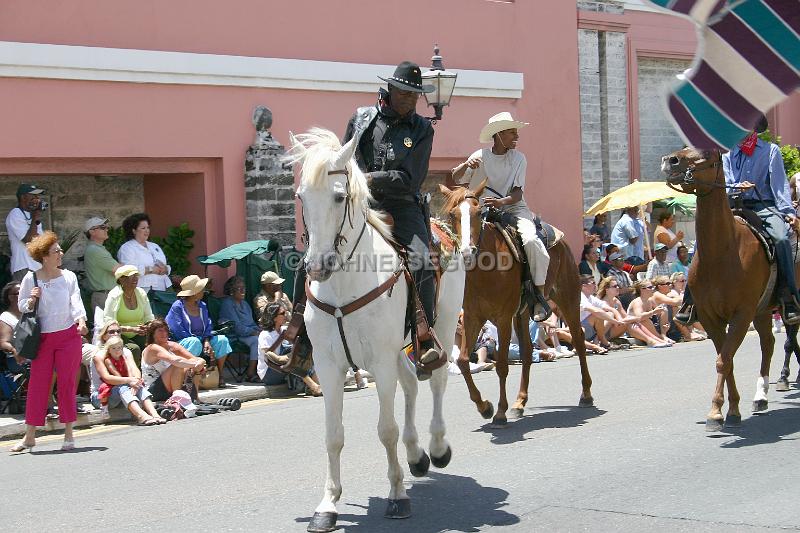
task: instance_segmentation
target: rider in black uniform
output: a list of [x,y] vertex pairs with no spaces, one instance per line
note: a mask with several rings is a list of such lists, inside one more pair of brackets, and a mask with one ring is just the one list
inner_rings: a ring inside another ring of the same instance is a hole
[[[428,245],[430,238],[429,212],[427,203],[420,193],[420,188],[427,175],[434,134],[430,121],[416,113],[416,104],[420,94],[434,91],[434,86],[423,85],[419,65],[406,61],[398,65],[392,77],[382,79],[388,83],[387,89],[380,89],[378,102],[373,106],[358,108],[348,123],[343,143],[354,137],[360,138],[355,156],[361,170],[365,172],[375,203],[373,207],[389,213],[394,221],[393,237],[409,251],[409,264],[428,324],[433,325],[435,292],[434,275],[429,258]],[[432,339],[421,341],[421,355],[417,361],[428,364],[441,356]],[[418,378],[425,379],[430,375],[418,370]]]

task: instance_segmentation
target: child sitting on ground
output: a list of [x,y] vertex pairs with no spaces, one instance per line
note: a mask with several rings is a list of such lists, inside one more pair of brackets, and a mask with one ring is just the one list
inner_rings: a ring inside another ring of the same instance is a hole
[[[129,377],[128,372],[127,364],[123,355],[124,342],[120,336],[113,336],[109,338],[101,349],[101,356],[104,364],[109,374],[118,377]],[[114,385],[102,382],[98,390],[98,395],[101,405],[101,413],[104,418],[109,418],[109,398],[112,392]],[[132,387],[135,395],[137,387]],[[143,382],[140,381],[139,387],[143,386]]]

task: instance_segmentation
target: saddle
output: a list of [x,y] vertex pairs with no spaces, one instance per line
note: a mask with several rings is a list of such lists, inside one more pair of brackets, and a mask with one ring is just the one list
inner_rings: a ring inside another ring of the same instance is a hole
[[[515,260],[523,264],[527,264],[527,257],[523,248],[521,236],[517,228],[519,217],[501,211],[490,207],[487,213],[486,220],[494,225],[494,226],[503,237]],[[535,216],[534,221],[537,233],[537,237],[542,241],[548,251],[564,238],[563,232],[548,223],[541,220],[541,217]]]
[[775,260],[775,255],[774,246],[771,239],[765,229],[762,220],[755,211],[742,207],[735,207],[732,210],[735,217],[742,223],[748,227],[761,244],[764,250],[769,263],[773,264]]

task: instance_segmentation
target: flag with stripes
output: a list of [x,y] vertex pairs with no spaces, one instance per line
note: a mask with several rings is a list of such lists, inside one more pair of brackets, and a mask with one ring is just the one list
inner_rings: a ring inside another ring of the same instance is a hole
[[651,4],[691,18],[699,27],[697,53],[691,69],[683,81],[676,85],[668,96],[667,106],[675,126],[688,145],[700,148],[731,149],[749,133],[759,115],[775,106],[800,87],[800,0],[650,0]]

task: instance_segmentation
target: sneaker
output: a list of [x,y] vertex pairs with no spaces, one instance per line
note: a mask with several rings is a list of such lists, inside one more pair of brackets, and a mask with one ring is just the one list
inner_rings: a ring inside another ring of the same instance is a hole
[[100,412],[101,418],[106,419],[107,419],[111,418],[108,405],[105,405],[101,407]]
[[561,359],[562,358],[567,358],[571,357],[575,355],[575,351],[567,348],[566,346],[560,345],[558,346],[557,352]]
[[356,382],[356,386],[358,390],[363,389],[368,387],[369,382],[367,378],[362,376]]

